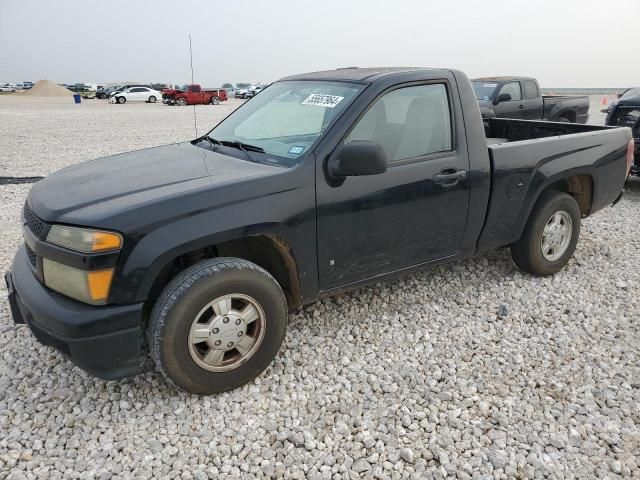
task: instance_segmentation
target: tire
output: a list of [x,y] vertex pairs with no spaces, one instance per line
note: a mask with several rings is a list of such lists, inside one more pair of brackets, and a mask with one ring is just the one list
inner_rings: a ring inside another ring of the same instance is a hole
[[186,99],[182,98],[179,98],[176,102],[176,104],[182,106],[186,106],[187,104],[187,103]]
[[156,103],[157,100],[155,96],[150,96],[148,100],[149,103]]
[[564,116],[560,116],[559,118],[558,116],[557,122],[566,123],[570,123],[570,119]]
[[121,96],[120,96],[116,98],[117,102],[117,103],[122,104],[126,103],[126,98]]
[[213,105],[219,105],[220,101],[218,97],[217,96],[213,96],[212,98],[211,96],[210,104]]
[[[512,258],[517,266],[524,271],[539,276],[551,275],[561,270],[568,262],[575,250],[579,238],[581,217],[579,206],[573,197],[566,193],[551,190],[543,193],[537,202],[530,216],[520,239],[510,247]],[[552,248],[548,245],[557,245]],[[571,235],[567,240],[566,235]],[[554,225],[560,225],[557,229]],[[548,233],[544,232],[548,227]]]
[[[246,260],[228,257],[221,257],[203,261],[187,269],[174,278],[165,288],[152,309],[147,332],[151,356],[160,372],[172,383],[190,393],[205,395],[227,391],[248,383],[260,374],[272,362],[279,350],[284,338],[287,315],[287,305],[283,292],[276,280],[264,269]],[[238,345],[247,338],[251,339],[244,354],[234,346],[224,353],[215,366],[206,364],[208,354],[221,352],[213,346],[224,342],[220,350],[225,349],[235,341]],[[244,323],[238,312],[245,312],[249,304],[255,305],[256,320]],[[221,309],[219,300],[234,297],[225,309]],[[205,333],[194,336],[194,328]],[[239,329],[245,328],[244,337]],[[195,342],[202,337],[201,343]]]

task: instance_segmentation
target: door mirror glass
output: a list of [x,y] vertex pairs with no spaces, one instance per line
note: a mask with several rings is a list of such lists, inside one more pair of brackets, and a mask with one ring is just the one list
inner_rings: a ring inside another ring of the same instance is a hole
[[356,140],[341,146],[338,151],[334,160],[330,165],[329,171],[332,176],[337,177],[372,175],[384,173],[387,169],[387,156],[385,151],[379,143],[370,141],[360,140]]
[[511,95],[508,93],[501,93],[498,97],[496,101],[496,104],[503,102],[511,101],[512,99]]

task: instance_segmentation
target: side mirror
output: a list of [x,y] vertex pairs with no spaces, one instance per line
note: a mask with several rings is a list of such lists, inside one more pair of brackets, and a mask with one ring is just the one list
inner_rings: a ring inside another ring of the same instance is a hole
[[353,141],[339,147],[334,160],[329,165],[329,173],[335,177],[374,175],[386,172],[387,168],[387,156],[385,151],[381,145],[375,142],[369,141]]
[[501,93],[494,102],[496,105],[502,102],[511,101],[512,98],[510,94],[506,93]]

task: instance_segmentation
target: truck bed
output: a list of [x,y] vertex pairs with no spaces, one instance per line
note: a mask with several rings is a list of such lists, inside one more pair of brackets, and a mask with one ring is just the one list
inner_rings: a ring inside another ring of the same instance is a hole
[[[485,133],[487,139],[487,143],[491,145],[499,143],[511,142],[529,140],[548,137],[574,134],[588,132],[592,132],[609,129],[612,127],[594,125],[578,124],[560,122],[538,121],[494,118],[484,119]],[[495,140],[502,140],[498,142]]]
[[478,243],[479,251],[507,245],[517,240],[538,194],[548,180],[558,173],[570,171],[577,175],[583,175],[592,179],[591,191],[586,193],[592,201],[592,208],[585,216],[612,203],[622,188],[626,175],[624,171],[626,150],[620,145],[626,145],[628,134],[627,129],[603,126],[508,119],[484,119],[492,176],[489,203],[484,227]]
[[589,96],[546,96],[542,95],[543,105],[543,120],[555,121],[562,116],[569,118],[571,122],[585,124],[588,118],[589,102]]

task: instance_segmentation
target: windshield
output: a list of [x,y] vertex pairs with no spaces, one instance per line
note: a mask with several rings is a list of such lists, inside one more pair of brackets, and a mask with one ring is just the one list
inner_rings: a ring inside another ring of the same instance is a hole
[[252,155],[256,161],[286,165],[296,164],[298,158],[307,153],[329,126],[365,86],[361,85],[337,82],[305,81],[287,81],[273,84],[235,111],[208,134],[210,139],[220,142],[240,142],[264,151]]
[[472,82],[472,84],[477,100],[484,100],[486,101],[490,99],[495,90],[499,83],[491,82]]
[[183,92],[187,92],[188,90],[189,85],[181,85],[178,89],[178,90]]

